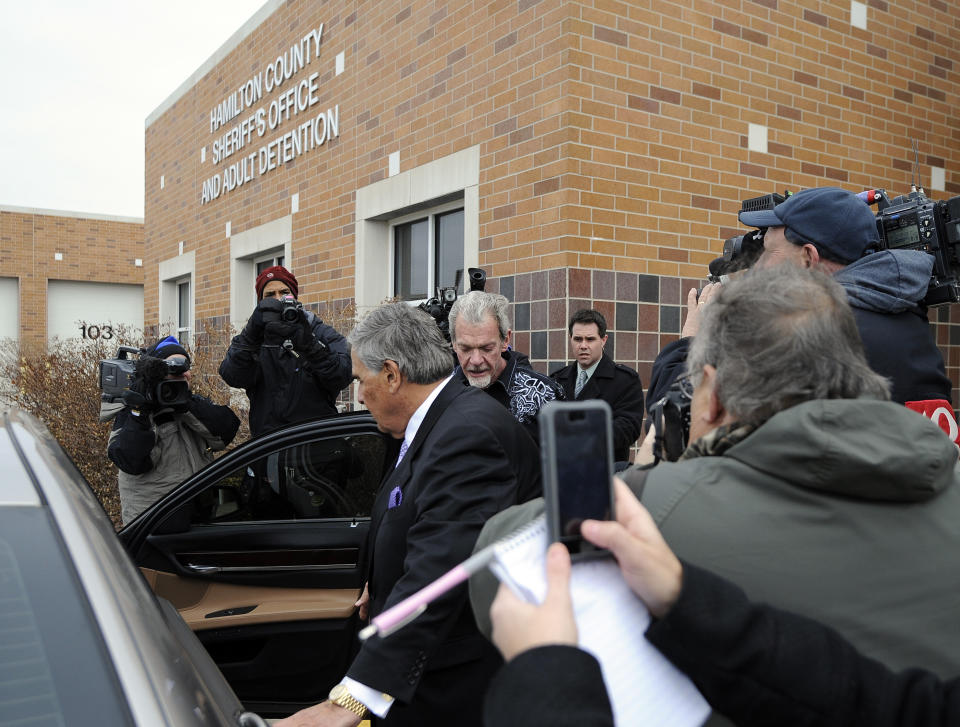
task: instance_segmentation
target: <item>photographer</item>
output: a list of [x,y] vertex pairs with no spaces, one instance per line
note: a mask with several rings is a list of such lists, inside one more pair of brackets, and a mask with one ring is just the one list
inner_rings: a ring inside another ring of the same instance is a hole
[[214,459],[211,452],[224,449],[233,439],[239,426],[239,420],[229,407],[215,404],[189,391],[190,357],[175,337],[168,336],[144,352],[135,365],[133,381],[120,402],[103,401],[99,421],[114,421],[108,444],[108,456],[120,470],[118,480],[123,524],[129,523],[162,496]]
[[[952,414],[952,383],[946,375],[942,355],[933,338],[923,301],[927,292],[934,263],[933,256],[923,251],[907,249],[877,249],[880,243],[876,219],[868,205],[852,193],[839,188],[827,187],[802,190],[769,209],[739,212],[742,224],[761,228],[763,251],[755,267],[764,268],[784,264],[820,271],[833,276],[846,293],[870,367],[890,382],[892,400],[924,413],[941,407]],[[701,313],[719,287],[719,283],[705,286],[698,299],[694,289],[688,293],[688,314],[679,340],[666,347],[654,362],[648,401],[651,409],[665,396],[678,374],[682,372],[688,351],[700,325]]]
[[283,266],[273,266],[263,271],[254,282],[259,303],[241,333],[234,338],[219,369],[220,375],[229,386],[245,389],[250,403],[250,436],[255,437],[291,424],[337,413],[336,397],[349,384],[352,373],[348,346],[344,337],[309,311],[304,311],[298,300],[298,284],[294,275]]
[[771,209],[740,213],[739,218],[744,225],[766,228],[763,238],[764,251],[758,263],[762,267],[785,263],[829,273],[844,289],[853,311],[869,365],[874,371],[891,380],[891,400],[902,404],[927,400],[951,400],[952,385],[945,373],[943,359],[930,330],[926,309],[922,304],[930,282],[934,256],[920,250],[899,249],[877,250],[879,239],[876,219],[869,207],[855,195],[840,188],[827,187],[803,190]]

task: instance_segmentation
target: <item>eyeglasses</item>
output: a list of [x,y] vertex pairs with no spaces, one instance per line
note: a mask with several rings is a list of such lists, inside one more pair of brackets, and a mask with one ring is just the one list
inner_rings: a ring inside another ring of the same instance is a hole
[[680,375],[675,380],[675,384],[683,395],[688,398],[692,398],[695,387],[692,380],[692,376],[689,372]]

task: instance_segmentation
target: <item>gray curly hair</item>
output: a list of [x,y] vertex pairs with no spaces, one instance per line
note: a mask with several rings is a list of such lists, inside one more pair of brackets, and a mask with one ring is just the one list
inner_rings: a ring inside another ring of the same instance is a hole
[[782,264],[769,269],[755,269],[726,285],[704,309],[700,332],[695,338],[688,357],[688,371],[695,386],[699,384],[705,364],[716,367],[716,394],[726,410],[741,424],[758,424],[785,409],[808,400],[868,398],[889,400],[889,381],[872,370],[867,363],[858,329],[843,288],[826,274]]

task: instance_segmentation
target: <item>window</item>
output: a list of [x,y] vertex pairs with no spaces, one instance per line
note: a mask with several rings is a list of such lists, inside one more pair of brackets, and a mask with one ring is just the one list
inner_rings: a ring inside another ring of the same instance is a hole
[[403,218],[393,224],[393,294],[404,300],[422,300],[433,296],[436,288],[456,286],[462,290],[464,270],[464,208],[460,207],[453,209],[438,208],[435,212],[407,221]]
[[455,285],[457,271],[481,266],[479,247],[479,187],[480,145],[458,151],[357,189],[355,213],[355,302],[360,312],[374,308],[386,298],[394,296],[412,301],[434,296],[437,287]]
[[189,251],[159,263],[159,311],[160,337],[174,334],[183,345],[191,344],[192,331],[194,323],[194,291],[192,283],[195,273],[195,251]]
[[274,266],[284,266],[284,255],[280,253],[261,258],[257,258],[254,260],[255,264],[255,277],[260,275],[265,270]]
[[177,282],[177,339],[182,342],[189,339],[190,333],[192,329],[191,318],[191,304],[190,279]]
[[[66,727],[85,725],[128,725],[132,723],[126,703],[94,614],[63,544],[46,509],[37,507],[0,508],[0,577],[3,611],[0,621],[0,685],[0,722],[5,725],[45,724]],[[114,587],[119,588],[124,573],[107,557],[101,565],[101,577],[115,580]]]
[[210,524],[216,522],[308,519],[355,519],[368,517],[383,473],[386,467],[387,447],[385,438],[377,433],[333,437],[293,446],[270,453],[231,473],[195,497],[190,508],[192,524]]
[[243,231],[231,234],[230,241],[230,322],[238,330],[242,329],[251,313],[258,304],[254,286],[256,278],[266,269],[275,265],[282,265],[290,269],[293,262],[291,255],[292,223],[292,216],[288,215]]

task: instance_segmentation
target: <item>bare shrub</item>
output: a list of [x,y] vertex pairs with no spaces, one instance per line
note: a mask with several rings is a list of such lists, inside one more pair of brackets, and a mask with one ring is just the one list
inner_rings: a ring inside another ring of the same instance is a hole
[[[118,529],[121,522],[116,467],[107,456],[107,444],[112,423],[99,423],[101,393],[97,384],[100,360],[116,357],[120,344],[140,348],[145,345],[142,334],[120,325],[113,325],[113,338],[54,340],[45,351],[29,351],[10,339],[0,339],[0,404],[20,408],[34,415],[44,423],[83,474]],[[225,318],[203,321],[192,346],[186,346],[191,358],[191,390],[219,404],[230,405],[240,419],[242,425],[227,451],[250,439],[247,397],[231,390],[219,376],[218,368],[236,332]],[[340,305],[323,304],[311,306],[314,310],[321,309],[324,321],[346,335],[354,326],[355,309],[352,303]],[[341,397],[341,402],[349,404],[349,386]],[[159,337],[151,334],[148,343],[152,345]]]
[[117,488],[117,471],[106,455],[110,425],[98,422],[101,394],[98,387],[99,360],[115,357],[119,345],[141,346],[142,342],[138,333],[113,325],[114,338],[90,340],[74,339],[53,341],[46,351],[32,352],[20,348],[15,341],[7,339],[0,343],[0,377],[4,384],[0,391],[0,401],[31,413],[43,422],[67,453],[91,486],[116,526],[120,524],[120,506]]

